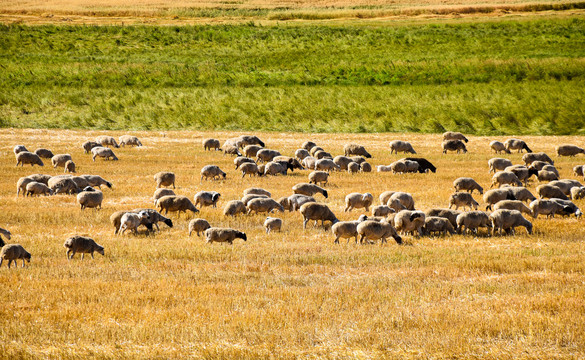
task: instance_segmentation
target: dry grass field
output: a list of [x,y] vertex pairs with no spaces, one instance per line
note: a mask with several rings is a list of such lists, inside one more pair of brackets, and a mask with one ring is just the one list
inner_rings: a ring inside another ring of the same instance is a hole
[[[316,227],[303,230],[300,213],[277,214],[284,219],[283,232],[266,235],[262,227],[265,214],[226,219],[221,212],[226,201],[240,198],[245,187],[260,186],[272,192],[274,198],[289,195],[294,184],[306,181],[309,171],[297,171],[286,177],[243,179],[233,167],[233,158],[217,152],[203,152],[201,138],[214,137],[224,140],[240,133],[166,132],[138,132],[145,147],[115,149],[119,162],[93,161],[80,147],[81,143],[105,132],[1,129],[0,134],[0,203],[2,207],[0,225],[14,234],[9,243],[19,243],[32,253],[32,261],[24,269],[0,267],[0,358],[91,358],[106,359],[129,358],[278,358],[579,359],[585,358],[585,253],[582,221],[574,218],[536,219],[531,237],[521,228],[515,236],[486,236],[418,237],[405,236],[406,245],[400,247],[392,241],[385,245],[333,244],[333,234]],[[385,189],[412,192],[418,209],[446,206],[454,178],[471,175],[487,189],[490,182],[487,166],[491,138],[471,137],[468,154],[440,154],[440,135],[382,134],[359,135],[333,134],[258,133],[268,146],[289,155],[309,138],[337,156],[346,142],[363,143],[373,155],[372,165],[388,164],[403,155],[389,155],[388,141],[403,138],[439,168],[436,174],[393,175],[389,173],[359,174],[333,173],[328,187],[330,197],[324,200],[341,220],[355,219],[364,211],[343,212],[343,199],[349,192],[371,192],[376,198]],[[173,229],[163,225],[157,234],[115,236],[108,217],[117,210],[152,207],[153,173],[164,170],[176,172],[178,193],[192,198],[199,190],[215,190],[222,194],[218,208],[202,208],[199,216],[208,219],[212,225],[234,227],[248,234],[248,242],[238,240],[233,244],[205,244],[202,238],[186,235],[189,216],[172,214]],[[61,174],[63,169],[15,167],[13,146],[22,143],[30,150],[45,146],[55,153],[71,153],[80,174],[98,174],[114,183],[113,190],[104,189],[103,210],[80,210],[72,195],[16,199],[14,186],[20,177],[36,173]],[[105,257],[66,260],[63,242],[71,234],[86,234],[105,247]],[[553,154],[555,145],[562,143],[584,144],[584,137],[526,137],[522,137],[535,150]],[[205,164],[217,164],[227,172],[227,180],[199,182],[199,171]],[[563,178],[574,178],[572,166],[585,163],[585,158],[555,158]],[[504,155],[519,164],[521,154]]]

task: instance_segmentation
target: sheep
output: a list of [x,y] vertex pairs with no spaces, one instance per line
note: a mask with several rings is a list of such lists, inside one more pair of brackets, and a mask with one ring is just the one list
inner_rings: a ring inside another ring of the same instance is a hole
[[416,154],[416,152],[410,143],[405,141],[395,140],[389,143],[391,150],[391,154],[394,153],[398,154],[398,152],[409,153]]
[[550,183],[548,184],[544,184],[537,186],[536,191],[540,199],[547,198],[556,198],[566,200],[568,200],[568,198],[562,190],[557,187],[550,184]]
[[142,145],[141,141],[135,136],[131,135],[123,135],[119,137],[119,144],[120,146],[125,147],[126,145],[130,146],[134,146],[141,147]]
[[473,193],[474,190],[477,190],[480,194],[481,196],[483,193],[483,189],[473,178],[467,177],[460,177],[453,182],[453,185],[456,192],[462,191],[464,190],[470,192],[468,193]]
[[116,148],[119,148],[119,146],[116,141],[114,137],[105,135],[100,135],[102,136],[98,136],[95,140],[95,142],[99,143],[102,147],[105,147],[112,146]]
[[292,157],[286,156],[281,156],[283,155],[273,158],[273,162],[287,163],[291,165],[290,170],[293,171],[296,169],[304,170],[304,168],[298,159]]
[[332,211],[328,207],[327,205],[314,202],[309,202],[304,204],[300,208],[300,212],[303,218],[303,228],[306,229],[306,225],[309,220],[315,220],[315,226],[320,219],[321,224],[324,228],[324,221],[330,221],[333,225],[339,221]]
[[502,152],[509,154],[511,154],[511,151],[508,149],[506,147],[502,142],[494,140],[495,141],[490,142],[489,147],[497,154],[501,153]]
[[39,174],[31,174],[33,175],[28,175],[27,178],[31,179],[34,181],[40,182],[44,184],[48,185],[48,181],[53,177],[51,175]]
[[570,200],[554,199],[550,199],[553,201],[563,206],[564,206],[563,213],[562,211],[561,215],[565,216],[569,216],[574,213],[576,217],[580,217],[582,214],[581,210]]
[[17,198],[22,190],[23,194],[23,197],[26,196],[26,187],[28,184],[29,183],[34,182],[34,180],[28,177],[21,177],[17,182]]
[[105,256],[104,250],[103,246],[99,245],[92,239],[88,237],[78,236],[73,236],[66,239],[63,246],[67,248],[66,255],[68,260],[71,260],[75,254],[79,252],[82,254],[81,259],[82,261],[84,258],[84,254],[89,253],[94,260],[93,252],[97,252],[103,256]]
[[328,198],[328,192],[324,189],[316,185],[307,183],[299,183],[295,185],[292,188],[294,194],[302,194],[308,196],[312,196],[318,193],[320,193],[326,198]]
[[573,170],[575,176],[584,176],[584,172],[583,169],[584,165],[578,165],[574,167]]
[[32,168],[35,165],[44,166],[44,165],[40,157],[36,154],[26,151],[21,151],[23,152],[19,152],[16,156],[16,160],[17,160],[16,166],[21,165],[22,168],[24,164],[30,164]]
[[175,174],[171,172],[159,172],[154,175],[154,181],[155,181],[157,185],[156,184],[157,189],[161,187],[162,186],[173,186],[173,189],[175,189]]
[[301,147],[302,148],[308,151],[310,151],[312,148],[317,146],[315,142],[311,141],[307,141],[303,143]]
[[229,155],[242,156],[242,155],[239,150],[238,147],[231,145],[225,145],[225,143],[223,147],[222,145],[223,154],[226,155],[226,154]]
[[585,187],[574,187],[572,188],[571,189],[571,199],[574,200],[581,199],[585,197]]
[[275,150],[267,149],[262,149],[257,152],[256,157],[256,163],[259,163],[260,161],[265,162],[269,162],[273,160],[273,158],[274,158],[281,155],[281,153]]
[[246,206],[247,210],[247,214],[249,215],[253,212],[260,213],[265,212],[269,213],[275,210],[282,212],[284,212],[284,207],[273,199],[269,198],[257,198],[249,201]]
[[340,238],[346,238],[348,244],[351,237],[355,237],[355,243],[357,244],[358,240],[357,225],[362,222],[368,219],[366,215],[361,215],[358,220],[354,221],[341,221],[334,224],[331,228],[332,233],[336,237],[334,243],[338,244]]
[[112,160],[117,162],[118,158],[110,148],[102,147],[96,147],[91,149],[92,155],[92,160],[95,162],[96,157],[100,157],[105,159],[106,161],[111,159]]
[[89,183],[85,178],[77,176],[65,175],[62,176],[72,176],[70,177],[80,189],[84,189],[88,187],[90,187]]
[[544,167],[545,166],[550,165],[549,163],[542,161],[534,161],[527,167],[532,168],[538,171],[542,170]]
[[458,140],[446,140],[448,141],[443,141],[442,145],[443,153],[446,154],[448,150],[449,151],[455,151],[458,153],[462,152],[467,154],[467,150],[465,145],[462,141]]
[[493,205],[502,200],[517,200],[510,189],[512,188],[503,188],[499,189],[488,190],[483,196],[484,203],[487,203],[486,210],[490,210]]
[[295,157],[300,161],[301,161],[305,158],[311,155],[310,154],[306,149],[297,149],[295,152]]
[[135,209],[130,212],[139,213],[143,211],[147,213],[147,218],[143,220],[141,224],[146,226],[149,231],[153,231],[153,225],[157,227],[155,228],[160,231],[160,226],[159,228],[158,222],[164,222],[167,226],[171,228],[173,227],[173,223],[171,219],[164,216],[157,211],[153,209],[138,208],[140,209]]
[[419,166],[418,162],[402,159],[399,160],[394,162],[395,163],[390,164],[390,168],[391,168],[393,173],[413,173],[418,171]]
[[201,191],[194,195],[194,197],[193,202],[195,206],[203,207],[207,206],[211,206],[215,208],[219,199],[221,195],[220,193],[212,191]]
[[14,154],[16,155],[20,153],[21,152],[28,152],[27,148],[23,145],[16,145],[13,149]]
[[269,197],[265,195],[255,194],[247,194],[241,198],[241,200],[247,207],[247,205],[251,200],[261,198],[269,198]]
[[397,244],[402,245],[402,238],[397,234],[396,230],[393,225],[385,221],[380,222],[373,220],[367,220],[362,222],[357,225],[357,232],[360,236],[360,244],[362,244],[364,240],[381,240],[381,244],[385,243],[387,238],[391,236],[393,237]]
[[542,182],[548,181],[550,182],[551,181],[558,180],[558,174],[557,174],[554,172],[545,170],[542,170],[538,171],[538,180]]
[[330,172],[335,170],[340,171],[341,167],[334,162],[333,160],[329,159],[320,159],[315,162],[315,164],[314,169],[317,170]]
[[510,151],[513,150],[518,150],[518,153],[520,153],[524,150],[528,151],[526,152],[528,153],[532,153],[532,151],[523,140],[522,140],[511,138],[512,139],[507,139],[504,143],[505,148]]
[[442,233],[444,237],[448,233],[452,235],[456,233],[455,229],[451,222],[447,219],[442,217],[434,216],[425,217],[425,221],[423,229],[423,233],[427,235],[431,235],[434,233]]
[[181,211],[185,212],[188,210],[194,213],[198,213],[199,211],[187,197],[183,196],[178,196],[169,195],[161,197],[156,201],[156,206],[160,213],[164,208],[165,212],[165,216],[169,211],[173,212],[178,211],[180,216]]
[[386,205],[378,205],[372,207],[372,215],[375,217],[383,216],[387,216],[388,214],[396,212],[395,211],[395,210]]
[[354,162],[351,162],[348,166],[348,173],[353,174],[358,173],[360,170],[360,165]]
[[525,201],[529,202],[534,200],[537,198],[526,188],[521,186],[519,187],[507,186],[503,186],[507,189],[508,189],[513,198],[507,199],[508,200],[514,200]]
[[467,234],[468,230],[472,230],[476,234],[479,227],[488,227],[488,233],[489,235],[489,230],[492,226],[491,222],[487,214],[481,211],[471,211],[469,212],[462,213],[458,215],[456,220],[457,224],[457,233],[462,234],[460,233]]
[[267,217],[263,225],[266,230],[267,235],[268,234],[272,231],[281,231],[282,223],[282,219],[279,218]]
[[232,200],[228,202],[227,202],[223,210],[223,215],[226,216],[235,216],[238,214],[245,214],[247,209],[246,210],[246,205],[243,201],[237,200]]
[[514,173],[518,178],[518,179],[526,185],[530,177],[534,175],[538,176],[538,171],[535,169],[530,169],[527,167],[523,165],[513,165],[504,169],[504,171],[508,171]]
[[231,246],[233,242],[236,238],[240,238],[247,242],[247,235],[243,232],[234,229],[228,228],[221,228],[211,227],[205,231],[206,243],[211,244],[209,243],[216,242],[228,242]]
[[546,215],[548,219],[548,217],[554,217],[557,213],[562,214],[566,214],[570,213],[570,208],[565,209],[565,206],[553,200],[539,199],[533,201],[529,205],[530,210],[531,209],[533,217],[537,219],[538,215]]
[[501,236],[502,230],[505,230],[507,234],[510,230],[513,234],[516,227],[522,226],[526,228],[528,234],[532,234],[532,223],[523,217],[520,211],[504,209],[500,209],[495,211],[489,215],[489,217],[492,223],[492,230],[494,237],[497,230]]
[[80,205],[82,211],[86,208],[94,208],[101,209],[102,205],[103,197],[103,192],[96,190],[91,191],[84,191],[80,192],[77,196],[77,201]]
[[347,170],[348,168],[349,163],[353,162],[351,158],[347,157],[348,156],[339,155],[334,158],[333,161],[338,166],[340,170]]
[[325,185],[328,183],[328,179],[329,173],[324,171],[313,171],[308,175],[309,183],[314,184],[321,185]]
[[308,156],[302,160],[302,164],[305,168],[310,169],[315,169],[315,166],[317,159],[311,156]]
[[254,163],[255,165],[255,161],[252,159],[248,157],[243,156],[239,156],[234,159],[235,170],[236,169],[237,169],[242,165],[245,163]]
[[200,181],[201,181],[205,178],[206,180],[210,178],[213,180],[219,179],[223,177],[223,179],[226,179],[226,173],[221,170],[218,166],[214,165],[205,165],[201,170],[201,177]]
[[585,149],[582,148],[574,145],[560,145],[555,148],[558,157],[559,156],[574,156],[581,153],[585,153]]
[[299,209],[304,204],[308,202],[317,202],[313,197],[300,194],[293,194],[293,195],[279,199],[279,203],[286,209],[290,211],[295,211]]
[[287,162],[282,162],[270,161],[265,165],[264,174],[265,176],[270,175],[275,176],[279,174],[286,175],[287,175],[287,172],[290,168],[291,172],[293,168],[293,165]]
[[552,181],[548,184],[550,185],[558,187],[566,195],[570,195],[570,192],[571,188],[575,187],[579,187],[583,186],[580,182],[576,180],[566,179],[563,179],[559,180]]
[[368,153],[364,146],[356,144],[347,144],[344,146],[344,150],[345,156],[358,155],[362,156],[366,158],[370,158],[372,157],[370,153]]
[[[207,220],[199,218],[197,218],[191,220],[188,225],[189,236],[191,236],[192,232],[196,232],[198,237],[199,235],[200,237],[200,233],[204,233],[204,231],[210,228],[211,228],[211,226]],[[218,143],[219,145],[219,140]]]
[[505,184],[513,184],[517,186],[521,186],[522,184],[518,178],[513,172],[507,171],[501,171],[497,172],[493,175],[492,180],[490,187],[491,188],[495,187],[499,187]]
[[68,160],[65,164],[64,168],[64,172],[67,173],[67,172],[71,173],[75,173],[76,172],[76,168],[75,164],[72,160]]
[[561,176],[560,175],[558,171],[554,165],[546,164],[548,165],[544,165],[541,170],[546,171],[552,172],[552,173],[556,174],[557,177]]
[[453,132],[449,131],[444,133],[443,134],[443,140],[460,140],[465,142],[466,144],[468,141],[468,140],[462,133],[458,132]]
[[493,158],[488,161],[489,171],[489,173],[495,173],[498,171],[502,171],[506,168],[513,165],[511,160],[502,158]]
[[271,197],[271,193],[268,191],[262,188],[248,188],[243,191],[243,196],[252,194],[263,195],[267,197]]
[[368,193],[360,194],[362,193],[349,193],[345,198],[345,202],[346,206],[344,212],[350,211],[355,208],[355,209],[360,208],[365,208],[365,211],[369,211],[369,207],[373,202],[374,199],[372,194]]
[[87,181],[89,186],[96,187],[96,186],[100,188],[101,190],[101,186],[104,185],[108,187],[108,188],[112,188],[112,183],[106,180],[100,176],[98,175],[82,175],[81,178],[83,178]]
[[417,162],[419,166],[418,168],[418,172],[421,173],[428,173],[429,171],[433,173],[436,173],[436,167],[430,162],[427,159],[423,158],[408,157],[403,159],[404,160],[412,161]]
[[[134,211],[118,211],[113,213],[110,217],[110,221],[114,228],[114,234],[118,234],[121,224],[121,220],[123,216],[127,213],[133,213],[138,214],[139,210],[138,212]],[[149,217],[148,212],[144,212],[148,215],[147,216],[143,218],[142,216],[140,219],[140,225],[142,225],[146,226],[148,231],[153,231],[153,225]]]
[[395,230],[405,234],[413,234],[416,230],[420,236],[424,235],[422,229],[425,223],[425,215],[422,211],[402,210],[395,214],[394,219]]
[[83,148],[85,153],[87,154],[91,152],[91,149],[95,148],[93,147],[97,147],[102,146],[98,143],[93,141],[87,141],[82,144],[82,148]]
[[321,150],[314,153],[313,156],[314,157],[319,160],[322,159],[331,159],[332,161],[333,157],[332,154],[323,150]]
[[460,211],[448,209],[434,208],[426,211],[425,214],[426,218],[431,217],[438,217],[447,219],[451,224],[453,227],[457,227],[456,217],[463,212]]
[[352,161],[357,163],[361,165],[362,163],[366,162],[366,159],[364,157],[357,155],[359,156],[351,156],[348,158]]
[[121,218],[120,222],[121,224],[118,231],[118,235],[123,235],[126,230],[129,230],[137,236],[137,229],[141,224],[144,219],[148,218],[148,214],[146,211],[142,211],[138,213],[126,212]]
[[376,165],[377,172],[389,172],[393,170],[391,165],[378,165],[377,167]]
[[244,163],[239,166],[240,170],[242,173],[242,178],[244,178],[248,174],[251,178],[252,176],[253,175],[261,175],[261,173],[259,173],[259,169],[256,163],[251,163],[245,162],[247,163]]
[[31,181],[26,186],[26,196],[41,195],[53,195],[53,191],[46,185],[42,183]]
[[411,194],[404,192],[394,192],[390,197],[387,203],[388,206],[398,211],[404,209],[410,210],[414,210],[414,200]]
[[48,185],[53,191],[54,194],[64,193],[69,194],[76,194],[81,191],[80,187],[74,182],[72,178],[67,178],[53,177],[49,180]]
[[528,153],[524,155],[523,155],[522,159],[525,163],[526,167],[527,166],[531,165],[534,161],[539,161],[546,162],[554,166],[554,162],[546,153],[542,152],[538,152],[540,153]]
[[520,200],[502,200],[498,202],[493,206],[494,211],[495,210],[504,209],[512,210],[516,210],[527,214],[532,215],[532,212],[530,208]]
[[35,150],[34,153],[41,158],[51,159],[54,155],[49,149],[41,148],[39,148]]
[[471,211],[472,206],[476,211],[479,205],[472,197],[471,193],[463,192],[456,192],[450,196],[449,201],[449,208],[450,210],[454,204],[456,211],[461,205],[464,209],[468,206]]
[[368,172],[372,172],[372,166],[368,162],[364,162],[359,165],[360,169],[361,172],[364,173]]
[[380,204],[385,205],[386,205],[389,199],[395,192],[396,191],[384,191],[384,192],[380,194],[379,198],[380,202]]
[[248,145],[258,145],[264,147],[265,143],[258,138],[257,136],[251,135],[242,135],[236,139],[239,147],[244,147]]
[[[11,238],[11,232],[5,229],[1,228],[0,229],[0,241],[2,241],[2,235],[5,236],[9,241]],[[0,247],[4,246],[5,245],[0,243]]]
[[17,244],[10,244],[3,246],[0,252],[0,268],[4,260],[8,260],[8,267],[9,269],[13,260],[17,267],[17,260],[22,259],[23,261],[22,267],[25,268],[25,260],[30,263],[31,258],[31,254],[24,249],[21,245]]
[[243,152],[244,156],[251,158],[253,158],[257,156],[258,151],[262,149],[264,147],[257,145],[248,145],[244,147]]

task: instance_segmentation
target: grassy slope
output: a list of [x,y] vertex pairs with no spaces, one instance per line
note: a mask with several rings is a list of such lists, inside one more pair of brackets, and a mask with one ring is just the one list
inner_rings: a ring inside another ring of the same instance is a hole
[[267,27],[245,26],[157,27],[27,27],[13,26],[1,28],[0,87],[0,124],[5,127],[42,127],[116,129],[251,129],[330,132],[335,131],[406,131],[441,132],[446,128],[481,134],[511,133],[552,134],[570,134],[585,127],[582,101],[585,20],[571,19],[371,27],[351,26],[285,26]]

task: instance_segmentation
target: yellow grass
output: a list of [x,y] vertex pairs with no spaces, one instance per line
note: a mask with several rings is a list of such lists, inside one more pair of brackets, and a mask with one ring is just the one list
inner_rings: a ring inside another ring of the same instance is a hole
[[[13,233],[11,242],[20,243],[34,255],[25,269],[0,267],[0,358],[251,358],[451,358],[514,359],[584,358],[585,354],[585,263],[582,219],[535,219],[535,234],[529,237],[523,229],[508,237],[462,236],[430,238],[405,237],[408,246],[388,245],[357,246],[353,243],[334,245],[331,233],[318,228],[303,229],[299,213],[277,214],[284,219],[283,233],[265,235],[262,225],[265,214],[226,219],[220,214],[226,201],[240,198],[243,190],[251,186],[265,187],[276,198],[291,194],[292,185],[306,180],[308,171],[296,171],[288,177],[242,179],[232,164],[234,158],[202,150],[201,138],[214,137],[224,140],[239,133],[163,132],[137,132],[145,147],[117,149],[118,162],[95,161],[83,153],[79,144],[104,132],[2,129],[0,133],[0,200],[2,211],[0,225]],[[304,140],[312,139],[334,154],[340,154],[344,143],[359,142],[373,153],[372,165],[387,164],[403,155],[390,155],[387,143],[393,139],[405,139],[439,168],[436,174],[393,175],[389,173],[357,175],[333,173],[329,187],[330,197],[324,200],[342,220],[357,218],[364,211],[342,212],[344,195],[353,191],[370,192],[376,197],[384,190],[400,190],[413,193],[417,208],[446,207],[455,177],[472,176],[487,188],[491,179],[487,168],[489,138],[470,138],[468,154],[440,154],[440,135],[382,134],[363,135],[262,133],[267,145],[291,156]],[[189,217],[170,215],[176,225],[170,229],[164,224],[155,236],[114,236],[109,217],[114,211],[152,206],[153,174],[164,169],[177,173],[177,193],[191,197],[199,190],[215,190],[222,194],[218,209],[202,208],[200,215],[216,226],[229,226],[247,232],[248,242],[237,240],[233,246],[222,244],[206,245],[201,238],[186,236]],[[23,143],[30,151],[42,146],[59,153],[71,153],[80,174],[98,174],[114,183],[114,190],[104,189],[104,209],[80,211],[73,195],[15,199],[15,184],[19,177],[35,173],[60,174],[62,169],[16,167],[12,147]],[[87,234],[105,247],[106,257],[66,260],[63,241],[72,234]],[[584,144],[583,137],[523,137],[534,150],[552,154],[555,145],[562,143]],[[199,183],[199,169],[212,162],[227,171],[227,180]],[[585,163],[583,157],[554,159],[563,177],[572,178],[572,165]],[[518,164],[521,154],[507,155]]]

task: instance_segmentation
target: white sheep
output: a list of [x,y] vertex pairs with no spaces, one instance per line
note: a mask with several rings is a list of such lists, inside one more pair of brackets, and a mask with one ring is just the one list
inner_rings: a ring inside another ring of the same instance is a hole
[[325,171],[313,171],[308,175],[309,183],[320,185],[326,185],[328,181],[329,173]]
[[16,155],[20,153],[21,152],[28,152],[27,148],[23,145],[16,145],[13,149],[14,154]]
[[41,158],[51,159],[54,155],[51,150],[43,148],[38,148],[33,152]]
[[211,226],[207,220],[199,218],[197,218],[191,220],[188,225],[189,235],[190,237],[192,233],[192,232],[196,232],[198,236],[206,230],[210,228],[211,228]]
[[399,211],[401,212],[396,213],[393,219],[396,230],[406,234],[418,232],[419,236],[423,235],[422,229],[425,223],[425,216],[424,212],[420,211],[404,210]]
[[469,193],[473,193],[474,190],[476,190],[481,194],[479,195],[483,194],[483,189],[473,178],[467,177],[461,177],[456,179],[453,183],[456,192],[464,191],[468,191]]
[[350,162],[352,163],[348,164],[348,173],[353,174],[358,173],[360,170],[360,166],[359,164],[355,162]]
[[205,165],[201,170],[201,177],[200,181],[201,181],[205,178],[206,180],[210,178],[213,180],[219,179],[223,177],[224,180],[226,177],[226,173],[221,170],[218,166],[214,165]]
[[92,160],[95,162],[96,157],[100,157],[105,159],[106,161],[111,159],[112,160],[117,162],[118,158],[110,148],[102,147],[95,147],[91,149],[92,155]]
[[318,193],[321,193],[326,199],[328,196],[328,192],[324,189],[316,185],[307,183],[300,183],[293,186],[292,189],[295,194],[302,194],[308,196],[312,196]]
[[257,156],[258,151],[262,149],[264,147],[257,145],[248,145],[244,147],[243,152],[243,153],[246,157],[253,158]]
[[395,140],[389,143],[391,150],[391,154],[394,153],[398,154],[398,152],[409,153],[416,154],[416,152],[413,147],[409,142],[397,140]]
[[247,206],[247,205],[251,200],[259,198],[269,198],[265,195],[255,194],[247,194],[249,195],[244,195],[241,199],[242,202]]
[[491,222],[487,214],[481,211],[470,211],[458,215],[456,220],[457,224],[457,231],[460,235],[461,233],[466,234],[468,230],[472,230],[476,234],[479,227],[485,227],[490,228],[492,227]]
[[465,145],[462,141],[458,140],[445,140],[447,141],[443,141],[442,146],[443,153],[446,154],[448,150],[449,151],[455,151],[458,153],[462,152],[467,154],[467,150]]
[[255,176],[260,174],[259,169],[256,163],[244,163],[239,166],[239,168],[242,173],[242,178],[244,178],[248,174],[251,178],[253,174]]
[[36,165],[40,166],[44,166],[44,165],[40,157],[36,154],[26,151],[21,151],[23,152],[19,152],[16,156],[16,160],[17,160],[16,166],[21,165],[22,168],[25,164],[30,164],[32,168],[32,166]]
[[174,191],[170,189],[162,188],[158,188],[160,189],[155,190],[153,197],[154,204],[156,205],[157,200],[164,196],[172,195],[176,195]]
[[511,151],[507,149],[503,143],[499,141],[493,140],[495,141],[490,142],[489,147],[497,154],[501,153],[502,152],[509,154],[511,154]]
[[356,155],[358,155],[363,156],[367,158],[371,158],[372,157],[370,153],[366,151],[365,147],[361,145],[355,144],[347,144],[344,146],[344,150],[345,156]]
[[538,199],[533,201],[529,205],[533,217],[536,218],[540,215],[545,215],[548,217],[553,217],[557,214],[570,215],[570,209],[559,203],[553,200]]
[[396,191],[385,191],[381,193],[379,197],[380,203],[382,205],[386,205],[389,199]]
[[47,196],[48,195],[53,195],[53,191],[46,185],[35,181],[32,181],[27,183],[26,188],[26,196],[43,195]]
[[511,138],[513,139],[508,139],[504,142],[504,146],[505,146],[507,150],[518,150],[518,153],[521,153],[525,149],[528,153],[532,153],[532,151],[523,140],[515,139]]
[[536,191],[540,199],[541,198],[556,198],[566,200],[568,200],[568,198],[562,190],[558,187],[551,184],[553,182],[546,184],[542,184],[538,186],[537,185]]
[[159,188],[162,186],[170,186],[172,185],[174,189],[175,187],[175,174],[171,172],[159,172],[154,175],[154,180],[157,184],[156,187]]
[[357,228],[358,224],[368,219],[366,215],[361,215],[358,220],[354,221],[341,221],[334,224],[331,228],[333,235],[336,237],[334,243],[338,244],[340,238],[346,238],[348,243],[350,238],[355,237],[355,241],[356,245],[358,241],[358,237]]
[[469,207],[470,211],[473,207],[473,209],[477,210],[479,204],[472,197],[471,193],[463,192],[456,192],[450,196],[449,201],[449,210],[454,206],[456,211],[460,206],[464,208]]
[[394,192],[390,197],[386,205],[398,211],[405,209],[410,210],[414,210],[414,205],[415,203],[412,195],[408,193],[404,192]]
[[376,217],[381,216],[386,216],[389,214],[396,212],[395,209],[388,207],[390,206],[384,205],[380,205],[376,206],[373,206],[371,212],[372,210],[372,215]]
[[526,228],[528,234],[532,234],[532,223],[523,217],[520,211],[504,209],[500,209],[495,211],[489,215],[489,217],[492,223],[493,230],[493,235],[495,236],[497,230],[500,235],[503,229],[507,234],[510,230],[513,234],[516,227],[522,226]]
[[185,212],[188,210],[194,213],[200,212],[194,205],[187,197],[183,196],[176,196],[170,195],[168,196],[164,196],[158,199],[156,203],[156,207],[161,213],[164,208],[165,212],[165,216],[169,211],[173,212],[178,211],[180,216],[181,211]]
[[245,214],[247,210],[246,208],[246,204],[242,201],[238,200],[232,200],[228,202],[227,202],[223,210],[224,217],[225,216],[235,216],[238,214]]
[[459,214],[461,214],[461,212],[456,210],[446,209],[437,208],[433,208],[426,211],[425,214],[426,218],[433,217],[439,217],[447,219],[451,224],[454,228],[457,227],[457,223],[456,219]]
[[142,211],[137,214],[129,212],[125,213],[120,220],[121,224],[117,234],[122,235],[127,230],[129,230],[136,235],[138,226],[141,225],[142,220],[148,218],[148,214],[146,211]]
[[372,167],[370,163],[366,162],[362,162],[360,165],[360,171],[364,173],[367,172],[372,172]]
[[357,231],[360,236],[360,244],[363,244],[364,240],[381,240],[381,244],[385,243],[388,237],[393,237],[397,244],[402,245],[402,238],[397,234],[396,230],[393,225],[385,221],[366,220],[357,225]]
[[325,158],[326,159],[320,159],[315,162],[314,170],[318,170],[330,172],[335,170],[340,171],[341,167],[334,162],[333,160]]
[[374,199],[372,194],[368,193],[360,194],[362,193],[349,193],[345,198],[345,207],[344,212],[351,211],[352,209],[365,208],[365,211],[369,211],[369,207],[373,202]]
[[262,149],[257,152],[256,157],[256,161],[257,163],[261,161],[266,163],[271,161],[276,157],[281,155],[282,154],[278,151],[269,149]]
[[279,203],[286,209],[290,211],[295,211],[299,209],[304,204],[308,202],[317,202],[313,197],[300,194],[293,194],[293,195],[279,199]]
[[575,200],[584,198],[585,196],[585,187],[572,187],[571,190],[571,199]]
[[130,146],[134,146],[141,147],[142,145],[141,141],[135,136],[131,135],[123,135],[119,137],[119,145],[125,147],[126,145]]
[[506,168],[513,165],[512,161],[508,159],[502,158],[493,158],[489,160],[488,159],[489,173],[495,173],[498,171],[502,171]]
[[266,230],[267,235],[269,232],[274,231],[281,231],[282,223],[283,223],[282,219],[278,218],[271,217],[267,217],[263,225]]
[[269,213],[275,210],[282,212],[284,212],[283,206],[273,199],[269,198],[257,198],[252,200],[247,203],[247,213],[248,215],[253,212],[260,213],[265,212]]
[[91,149],[95,147],[102,146],[98,143],[93,141],[87,141],[82,144],[82,148],[83,148],[85,153],[87,154],[90,153]]
[[[90,191],[83,191],[77,194],[77,201],[80,205],[82,211],[86,208],[94,208],[101,209],[102,205],[103,197],[103,192],[96,190]],[[93,188],[89,187],[88,190]]]
[[523,184],[522,183],[514,173],[510,171],[498,171],[493,175],[492,180],[490,187],[491,188],[495,187],[499,187],[505,184],[512,184],[517,186],[521,186]]
[[302,164],[305,168],[310,169],[315,169],[315,166],[317,159],[311,156],[307,156],[309,157],[305,157],[302,161]]
[[542,152],[538,152],[540,153],[528,153],[524,155],[523,155],[522,159],[525,163],[526,167],[527,166],[531,165],[534,161],[539,161],[546,162],[554,166],[554,162],[546,153]]
[[96,137],[95,142],[96,142],[100,144],[104,147],[108,146],[112,146],[116,148],[119,148],[119,146],[116,141],[112,136],[103,135]]

